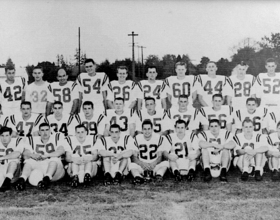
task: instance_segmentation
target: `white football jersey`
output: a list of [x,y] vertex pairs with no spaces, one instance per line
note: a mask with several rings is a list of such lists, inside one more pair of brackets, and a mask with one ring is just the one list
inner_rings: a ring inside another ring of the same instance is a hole
[[166,138],[157,134],[153,133],[151,138],[152,139],[148,140],[145,139],[143,134],[138,134],[134,139],[134,145],[135,145],[137,149],[136,150],[139,154],[139,159],[142,161],[147,163],[151,163],[155,161],[156,160],[158,156],[157,152],[162,151],[168,151],[168,149],[167,148],[169,143],[168,142]]
[[11,127],[13,131],[18,132],[16,133],[20,136],[30,136],[35,132],[39,130],[39,126],[40,124],[45,122],[45,119],[43,114],[31,114],[31,117],[27,120],[23,120],[22,115],[20,114],[16,114],[8,117],[7,116],[4,122],[4,126]]
[[268,115],[268,126],[269,130],[273,130],[276,131],[277,129],[277,125],[280,120],[280,115],[274,112],[270,112]]
[[73,102],[75,99],[79,99],[79,92],[77,83],[75,82],[68,81],[65,85],[61,86],[60,84],[59,86],[59,82],[55,82],[51,83],[51,87],[54,98],[54,101],[59,101],[63,103],[63,111],[66,113],[71,113]]
[[198,75],[197,77],[197,81],[199,82],[201,87],[198,91],[198,94],[202,95],[203,99],[206,103],[209,106],[213,106],[212,101],[212,96],[215,94],[222,94],[224,98],[225,95],[231,96],[232,91],[232,87],[231,82],[228,77],[220,75],[216,75],[216,77],[214,78],[212,78],[207,75]]
[[205,141],[210,143],[215,142],[216,144],[220,144],[222,145],[228,143],[228,142],[233,140],[233,136],[232,133],[224,129],[221,129],[218,136],[216,137],[212,134],[210,130],[205,131],[201,131],[198,135],[199,142],[200,141]]
[[14,112],[19,112],[20,108],[20,105],[22,101],[22,92],[24,91],[26,84],[25,79],[22,77],[15,77],[15,80],[13,84],[9,84],[6,82],[6,78],[5,80],[1,80],[0,85],[0,101],[2,106],[2,110],[3,114],[7,116],[16,113]]
[[61,119],[59,120],[58,121],[55,117],[53,113],[52,115],[47,116],[46,121],[50,126],[51,128],[52,134],[59,133],[61,133],[65,135],[65,136],[74,135],[75,133],[75,127],[74,129],[72,125],[71,127],[71,124],[74,118],[74,116],[69,114],[63,114]]
[[67,149],[73,154],[71,155],[82,156],[80,157],[85,156],[92,153],[92,151],[96,150],[96,147],[94,146],[96,142],[96,136],[94,135],[88,135],[83,143],[80,143],[76,137],[77,136],[68,137],[70,136],[66,137],[65,138],[69,146]]
[[172,134],[166,136],[166,137],[170,144],[169,147],[169,153],[175,153],[178,157],[179,158],[184,158],[188,157],[188,154],[199,149],[197,136],[196,135],[194,132],[190,132],[188,131],[182,139],[179,138],[176,133],[172,133]]
[[280,151],[280,138],[279,138],[277,133],[275,133],[277,132],[273,133],[267,136],[267,140],[269,144],[269,150],[272,151]]
[[26,87],[26,92],[25,101],[30,101],[32,106],[32,112],[35,113],[40,113],[45,114],[46,112],[46,108],[47,102],[51,102],[52,103],[54,102],[54,98],[52,93],[50,84],[49,83],[45,81],[43,84],[39,86],[34,83],[34,82],[30,84]]
[[215,111],[212,107],[204,107],[200,109],[199,120],[202,125],[209,125],[209,121],[213,119],[217,119],[220,121],[221,129],[225,129],[227,124],[229,124],[233,123],[233,109],[231,106],[223,105],[219,111]]
[[[5,147],[0,140],[0,157],[6,156],[15,151],[17,151],[21,153],[23,153],[25,147],[25,143],[22,137],[18,138],[11,138],[11,140],[9,144]],[[2,161],[2,164],[8,163],[8,160],[4,160],[6,161]],[[1,167],[1,163],[0,165]]]
[[193,93],[199,90],[199,83],[197,83],[196,78],[196,76],[192,75],[186,75],[184,79],[178,79],[177,76],[169,76],[165,81],[166,87],[166,91],[172,98],[171,102],[173,107],[177,107],[178,105],[178,100],[179,96],[183,94],[189,96],[189,102],[191,106],[193,102],[192,97],[192,95]]

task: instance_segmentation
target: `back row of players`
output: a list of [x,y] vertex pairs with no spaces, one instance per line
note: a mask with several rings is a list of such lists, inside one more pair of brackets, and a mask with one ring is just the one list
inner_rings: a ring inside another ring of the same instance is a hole
[[[125,159],[138,152],[133,160],[144,170],[154,170],[155,166],[164,162],[165,166],[154,173],[161,179],[169,163],[158,156],[158,152],[164,152],[164,158],[170,160],[170,165],[175,175],[179,180],[181,174],[188,174],[188,179],[193,179],[195,163],[190,161],[197,160],[201,155],[206,174],[206,179],[221,173],[221,180],[226,180],[226,171],[231,154],[222,153],[226,150],[232,150],[236,144],[242,149],[240,155],[245,154],[248,161],[248,166],[256,168],[256,179],[261,180],[264,152],[268,152],[268,145],[278,146],[279,138],[273,132],[277,130],[278,115],[280,78],[275,72],[276,62],[272,59],[268,59],[266,65],[268,72],[259,74],[257,79],[251,75],[246,75],[247,65],[241,62],[235,69],[238,73],[230,78],[216,75],[217,67],[214,62],[209,62],[206,69],[209,75],[191,76],[186,76],[186,63],[178,62],[175,67],[177,75],[168,77],[164,82],[156,80],[157,72],[154,66],[148,68],[147,74],[148,80],[135,83],[126,79],[128,75],[126,67],[119,67],[117,72],[118,80],[109,83],[106,73],[95,73],[96,66],[92,58],[85,61],[86,73],[80,74],[75,83],[67,81],[68,76],[64,70],[60,69],[57,74],[58,82],[50,84],[42,80],[44,71],[39,67],[35,67],[33,71],[35,82],[27,86],[22,78],[15,78],[15,68],[6,68],[7,79],[1,83],[0,87],[4,129],[11,128],[10,136],[28,136],[28,141],[21,137],[17,141],[24,139],[25,145],[33,146],[33,153],[37,155],[35,161],[45,161],[42,155],[54,155],[59,158],[66,151],[65,144],[59,145],[62,149],[58,155],[55,149],[59,141],[55,139],[55,144],[49,145],[42,140],[44,131],[49,130],[45,133],[61,134],[56,137],[66,136],[69,144],[73,142],[67,136],[75,136],[79,141],[79,130],[83,130],[83,125],[92,139],[90,144],[81,150],[81,143],[76,143],[67,150],[72,149],[72,155],[80,155],[90,152],[86,150],[97,145],[98,150],[101,145],[110,151],[102,155],[102,149],[98,154],[104,158],[108,157],[111,165],[118,161],[118,152],[136,145],[136,148],[129,153],[125,151]],[[109,183],[114,176],[118,183],[127,163],[120,163],[119,168],[112,172],[106,172],[105,179]],[[81,157],[83,167],[84,177],[79,182],[87,182],[93,176],[93,172],[85,172],[94,169],[85,165],[86,158]],[[49,165],[43,173],[48,180],[35,182],[43,187],[48,184],[54,173],[48,175]],[[149,128],[157,141],[151,144],[149,135],[145,136],[145,127]],[[245,163],[243,158],[240,167],[245,181],[249,172],[247,168],[243,168]],[[191,105],[197,97],[203,108],[195,110]],[[278,174],[278,159],[272,167],[275,179]],[[142,181],[140,172],[132,172],[137,182]],[[199,128],[199,124],[203,125],[203,132],[198,133],[198,143],[195,131]],[[236,135],[233,142],[231,132],[235,130],[239,133],[243,132],[241,136]],[[112,133],[112,127],[120,133],[116,139]],[[75,178],[80,168],[71,168]],[[3,150],[2,160],[6,159],[8,150]],[[174,147],[167,150],[159,150],[168,147],[168,142]],[[261,104],[258,108],[256,97],[261,98]],[[244,126],[250,131],[247,139]],[[23,174],[22,183],[29,175]],[[81,106],[83,113],[76,114]],[[127,142],[118,145],[119,139]],[[171,108],[167,110],[168,102],[172,104]],[[135,137],[134,141],[127,145],[132,137]],[[88,160],[93,163],[97,156]],[[203,148],[208,148],[206,157]],[[271,133],[271,137],[260,135]],[[151,166],[150,161],[157,158],[161,158],[154,161]],[[148,164],[143,164],[143,160],[149,160]],[[179,159],[190,160],[181,163]],[[181,133],[179,124],[184,127]],[[110,167],[104,164],[105,171]],[[75,156],[67,161],[73,162]],[[143,100],[145,105],[141,111]],[[235,129],[231,128],[234,121]],[[139,137],[134,135],[142,132]],[[33,137],[40,141],[34,142]],[[277,159],[280,155],[273,154]],[[78,182],[77,177],[73,184]],[[110,145],[106,146],[109,139]],[[140,144],[136,137],[140,138]],[[188,154],[193,150],[194,154]],[[260,153],[262,159],[258,159]],[[183,141],[186,136],[187,140]]]

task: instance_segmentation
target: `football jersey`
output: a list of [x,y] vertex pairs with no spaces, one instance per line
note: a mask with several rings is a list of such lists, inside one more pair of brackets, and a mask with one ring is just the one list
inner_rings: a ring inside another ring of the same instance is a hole
[[169,129],[174,130],[174,127],[177,120],[184,120],[187,124],[187,130],[194,130],[199,128],[199,124],[198,115],[199,110],[194,108],[191,106],[189,106],[186,112],[180,112],[178,108],[179,107],[173,107],[170,109],[166,111],[166,112],[171,120],[172,124],[172,128],[171,125],[170,123],[169,125]]
[[257,149],[260,147],[264,146],[268,146],[268,142],[266,136],[267,135],[264,135],[258,134],[254,132],[252,138],[249,140],[245,138],[244,133],[240,133],[234,136],[233,138],[237,145],[236,146],[234,149],[234,152],[236,156],[236,151],[240,149],[245,149],[243,148],[249,147],[252,149]]
[[196,76],[192,75],[186,75],[184,79],[178,79],[177,76],[169,76],[165,81],[166,87],[166,91],[172,98],[171,100],[172,106],[177,107],[178,105],[178,100],[179,96],[184,94],[185,95],[189,96],[189,102],[191,106],[193,104],[192,95],[194,92],[198,91],[199,87],[199,85],[196,81]]
[[162,106],[161,101],[163,99],[167,97],[166,94],[166,85],[163,81],[159,80],[157,80],[153,83],[151,83],[147,80],[140,80],[142,81],[138,82],[140,92],[140,96],[139,99],[143,99],[143,100],[148,97],[152,97],[155,99],[156,103],[156,107],[160,108]]
[[277,133],[273,133],[267,136],[267,140],[269,144],[269,150],[272,151],[280,151],[280,140]]
[[136,101],[140,94],[139,93],[139,86],[134,82],[130,80],[126,80],[124,84],[121,84],[116,80],[112,81],[108,84],[109,89],[108,90],[107,100],[109,100],[113,102],[115,99],[116,98],[120,97],[124,99],[126,107],[129,107],[132,101]]
[[[19,137],[21,138],[11,138],[11,140],[7,147],[4,146],[0,140],[0,157],[6,156],[15,151],[17,151],[21,153],[23,153],[25,146],[23,139],[23,138]],[[5,160],[4,163],[7,163],[8,161],[9,160]]]
[[202,87],[198,90],[198,94],[202,95],[203,99],[206,103],[209,106],[213,106],[212,101],[212,96],[215,94],[222,94],[224,98],[224,96],[228,95],[230,96],[232,92],[232,87],[231,82],[228,77],[220,75],[216,75],[216,77],[214,78],[212,78],[207,75],[198,75],[197,79],[201,86]]
[[82,73],[77,77],[77,81],[76,81],[79,87],[79,91],[83,94],[83,102],[88,101],[89,101],[93,102],[95,110],[96,109],[100,108],[104,109],[103,99],[103,95],[102,92],[107,90],[109,81],[107,75],[103,72],[97,72],[95,76],[91,76],[90,77],[88,73]]
[[96,136],[90,136],[88,135],[83,143],[80,143],[76,137],[77,136],[67,137],[65,138],[69,146],[67,149],[71,151],[68,152],[71,152],[72,155],[81,156],[85,156],[92,153],[96,148],[94,146],[96,142]]
[[195,151],[199,149],[197,137],[194,132],[186,132],[185,136],[181,139],[178,137],[176,133],[172,133],[172,134],[166,136],[166,137],[170,144],[169,147],[169,151],[167,152],[174,153],[179,157],[177,158],[184,158],[188,157],[189,152],[191,152]]
[[269,130],[273,130],[276,131],[277,129],[277,125],[280,120],[280,115],[275,113],[276,112],[270,112],[268,116],[268,126]]
[[4,126],[11,127],[13,131],[18,132],[16,133],[20,136],[31,136],[33,133],[34,132],[39,130],[39,125],[44,122],[45,122],[45,118],[44,118],[43,114],[31,114],[31,117],[27,120],[23,120],[22,115],[20,114],[16,114],[8,117],[7,116],[4,122]]
[[144,161],[142,162],[150,163],[154,162],[157,158],[158,157],[157,152],[162,151],[168,151],[167,146],[168,146],[168,142],[166,138],[157,134],[153,133],[151,138],[152,139],[148,140],[145,139],[143,134],[138,134],[134,139],[134,145],[135,145],[137,149],[136,150],[139,154],[139,160]]
[[236,111],[235,119],[236,129],[242,129],[242,122],[247,118],[251,119],[253,121],[254,129],[255,132],[262,133],[262,129],[267,128],[268,122],[268,112],[267,108],[260,107],[259,106],[253,114],[251,114],[246,110],[248,109],[241,109]]
[[198,135],[198,140],[201,141],[205,141],[210,143],[214,142],[214,143],[223,145],[233,140],[233,136],[232,133],[224,129],[220,129],[219,135],[216,137],[212,134],[210,130],[205,131],[201,131]]
[[22,101],[22,92],[24,91],[26,84],[25,79],[22,77],[15,77],[15,80],[13,84],[7,84],[6,79],[1,81],[0,86],[0,100],[2,107],[3,114],[8,116],[15,113],[15,111],[19,111],[20,109],[20,105]]
[[[96,135],[98,134],[103,135],[105,127],[105,116],[102,114],[98,114],[94,113],[92,118],[90,119],[86,119],[85,115],[83,113],[79,113],[81,114],[75,115],[75,117],[77,124],[82,124],[88,129],[89,135]],[[76,126],[75,124],[74,128]]]
[[202,125],[209,125],[209,121],[213,119],[218,119],[220,123],[221,127],[221,129],[225,129],[227,124],[229,124],[233,123],[233,109],[231,106],[223,105],[220,110],[216,111],[211,107],[204,107],[200,109],[200,111],[199,120]]
[[234,106],[236,108],[246,108],[246,100],[253,95],[257,93],[257,88],[256,77],[252,76],[254,75],[246,74],[244,79],[242,80],[238,79],[237,76],[231,76],[230,79],[232,83],[233,88],[231,96],[232,98],[232,105],[230,106]]
[[32,106],[32,112],[35,113],[40,113],[45,114],[46,112],[46,108],[47,102],[49,102],[53,103],[54,100],[53,95],[51,89],[51,87],[49,83],[45,81],[42,85],[36,85],[34,82],[30,84],[26,87],[26,92],[25,101],[30,101]]
[[65,136],[74,135],[75,133],[75,127],[74,129],[72,125],[71,127],[71,124],[73,120],[74,116],[69,114],[63,114],[61,119],[59,120],[56,119],[54,115],[54,114],[47,116],[46,121],[50,126],[51,128],[52,134],[59,133],[61,133],[65,135]]
[[63,103],[63,111],[66,113],[71,113],[73,102],[75,99],[79,99],[79,92],[77,83],[75,82],[68,81],[65,85],[61,86],[60,84],[59,86],[59,82],[55,82],[51,83],[51,89],[54,97],[54,101],[59,101]]

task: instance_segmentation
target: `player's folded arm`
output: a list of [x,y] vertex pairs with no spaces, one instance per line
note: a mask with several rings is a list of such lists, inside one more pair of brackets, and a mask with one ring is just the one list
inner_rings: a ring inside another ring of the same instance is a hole
[[30,151],[30,150],[25,148],[22,154],[24,160],[31,159],[29,158],[33,159],[37,159],[38,156],[39,158],[39,154],[35,154]]
[[229,150],[230,150],[234,149],[236,145],[234,141],[230,140],[230,141],[226,143],[223,145],[224,149]]
[[256,149],[255,148],[256,154],[260,154],[265,153],[269,150],[269,146],[265,145],[264,145],[260,147]]
[[5,160],[14,159],[18,159],[20,157],[21,153],[20,151],[14,151],[9,154],[2,157],[0,157],[0,160]]
[[199,149],[195,150],[194,151],[189,153],[187,159],[191,160],[189,161],[197,160],[201,155],[201,150]]
[[45,158],[52,157],[59,157],[63,155],[64,153],[65,155],[65,151],[63,146],[59,146],[56,151],[49,153],[46,155],[42,155],[43,159],[45,156]]
[[211,143],[206,141],[200,140],[199,142],[199,146],[203,149],[212,148],[216,146],[216,144],[215,143]]
[[106,150],[102,150],[104,149],[100,150],[99,151],[99,155],[102,157],[114,157],[115,154],[113,152]]
[[131,157],[133,154],[133,150],[126,150],[121,152],[120,152],[117,157],[118,159],[118,160],[131,158]]

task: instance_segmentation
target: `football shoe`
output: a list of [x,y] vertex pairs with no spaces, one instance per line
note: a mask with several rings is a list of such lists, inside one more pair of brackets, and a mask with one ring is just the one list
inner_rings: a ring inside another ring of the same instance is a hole
[[14,184],[15,188],[17,191],[21,191],[25,190],[26,186],[26,182],[25,182],[24,178],[20,177]]

